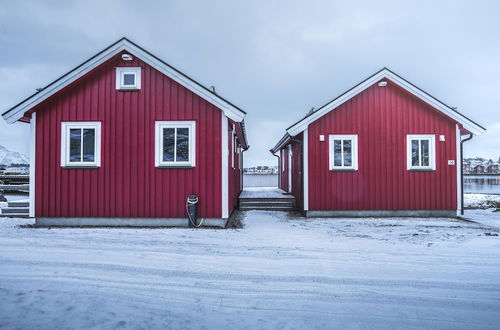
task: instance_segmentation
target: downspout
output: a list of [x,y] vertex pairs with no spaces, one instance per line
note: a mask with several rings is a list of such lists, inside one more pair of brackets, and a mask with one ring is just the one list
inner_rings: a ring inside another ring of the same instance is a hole
[[464,183],[463,164],[463,143],[468,141],[472,139],[473,135],[474,134],[470,134],[469,137],[466,138],[460,141],[460,154],[461,158],[460,160],[461,172],[460,170],[461,176],[461,201],[461,215],[464,215]]
[[278,188],[282,187],[281,186],[281,167],[280,156],[277,155],[271,151],[272,155],[278,158]]

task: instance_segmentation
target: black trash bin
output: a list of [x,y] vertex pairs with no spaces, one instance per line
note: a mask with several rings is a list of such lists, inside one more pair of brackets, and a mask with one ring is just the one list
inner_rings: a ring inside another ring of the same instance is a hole
[[198,199],[197,195],[189,195],[187,199],[186,210],[187,208],[189,228],[193,228],[198,227],[197,220],[197,207]]

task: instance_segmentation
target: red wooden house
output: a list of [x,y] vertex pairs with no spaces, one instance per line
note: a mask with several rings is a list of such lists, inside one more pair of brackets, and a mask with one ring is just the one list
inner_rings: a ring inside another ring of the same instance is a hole
[[462,159],[462,143],[476,135],[483,133],[486,129],[389,70],[385,68],[370,77],[289,127],[283,137],[270,152],[280,155],[280,188],[293,194],[300,209],[308,216],[456,216],[463,210],[463,204],[461,163]]
[[165,226],[187,224],[186,197],[193,194],[198,196],[197,212],[204,225],[224,226],[229,216],[237,204],[237,199],[242,187],[242,152],[248,148],[244,124],[245,112],[226,100],[124,37],[4,113],[3,118],[9,123],[20,121],[30,123],[31,137],[30,215],[36,217],[37,225],[120,225]]

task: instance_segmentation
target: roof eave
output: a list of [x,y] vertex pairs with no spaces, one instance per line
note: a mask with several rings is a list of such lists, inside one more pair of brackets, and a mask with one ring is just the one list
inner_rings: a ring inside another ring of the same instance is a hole
[[321,107],[316,111],[305,117],[286,129],[286,132],[292,136],[299,134],[306,129],[308,125],[342,104],[378,81],[385,78],[389,79],[401,87],[454,120],[461,124],[475,135],[480,135],[486,131],[485,128],[456,111],[437,99],[388,69],[384,68],[345,92],[338,97]]
[[288,143],[291,138],[291,136],[287,133],[284,134],[284,135],[272,149],[270,149],[270,151],[273,155],[274,154],[281,149]]
[[246,114],[245,112],[220,96],[214,93],[202,85],[136,44],[125,38],[122,38],[56,80],[45,87],[40,91],[32,95],[2,114],[3,118],[10,124],[15,122],[22,118],[26,112],[89,72],[123,50],[131,53],[169,77],[224,111],[229,118],[237,122],[241,122]]

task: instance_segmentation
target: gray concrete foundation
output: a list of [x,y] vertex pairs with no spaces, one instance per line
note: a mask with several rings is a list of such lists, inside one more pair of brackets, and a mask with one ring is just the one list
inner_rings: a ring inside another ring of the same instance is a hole
[[[117,218],[95,217],[86,218],[74,217],[35,217],[35,226],[40,227],[123,227],[188,227],[188,218]],[[225,228],[228,218],[207,218],[203,220],[202,227],[218,227]],[[199,224],[200,219],[198,219]]]
[[304,212],[306,217],[457,217],[457,210],[321,210],[313,211],[309,210]]

